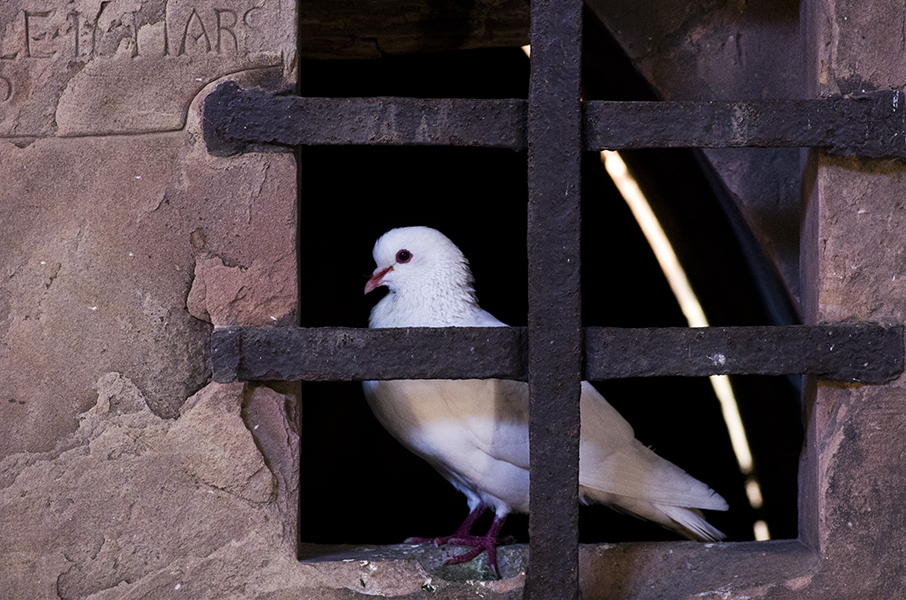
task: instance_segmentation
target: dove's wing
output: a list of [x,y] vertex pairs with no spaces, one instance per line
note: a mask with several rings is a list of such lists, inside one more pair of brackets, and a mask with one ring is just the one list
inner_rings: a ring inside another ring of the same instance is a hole
[[704,521],[696,509],[727,510],[727,505],[724,499],[710,488],[670,462],[660,457],[636,439],[631,427],[613,407],[587,382],[583,382],[581,405],[582,423],[580,438],[580,491],[585,501],[599,502],[659,523],[684,535],[707,540],[723,539],[723,535]]
[[[405,446],[426,460],[472,500],[479,499],[504,514],[512,511],[527,512],[529,507],[528,385],[522,382],[495,380],[401,380],[367,383],[366,393],[374,413],[385,427]],[[658,523],[684,535],[707,540],[722,539],[722,534],[704,521],[695,509],[727,510],[726,502],[707,486],[656,454],[635,439],[632,428],[590,384],[583,382],[581,403],[582,421],[580,448],[580,492],[586,502],[600,503]]]
[[581,484],[590,489],[657,502],[671,503],[683,506],[721,510],[726,510],[726,503],[706,485],[696,480],[668,461],[660,457],[637,440],[631,427],[615,409],[587,382],[583,382],[581,406],[582,417],[581,444]]

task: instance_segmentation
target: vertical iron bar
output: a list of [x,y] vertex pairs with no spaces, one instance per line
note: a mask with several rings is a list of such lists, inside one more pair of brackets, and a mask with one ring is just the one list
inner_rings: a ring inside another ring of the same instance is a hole
[[581,305],[579,272],[580,238],[580,174],[582,127],[580,96],[582,0],[533,0],[531,7],[531,73],[528,116],[528,182],[529,192],[527,244],[529,264],[529,357],[531,486],[530,491],[530,555],[524,597],[533,600],[578,600],[578,519],[579,403],[582,362]]

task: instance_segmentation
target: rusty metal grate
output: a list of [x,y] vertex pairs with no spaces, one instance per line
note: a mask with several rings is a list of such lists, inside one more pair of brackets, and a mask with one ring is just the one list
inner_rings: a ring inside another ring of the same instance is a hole
[[[808,373],[835,380],[881,383],[901,374],[904,365],[903,326],[829,324],[820,326],[679,329],[580,328],[579,249],[580,154],[585,150],[655,147],[820,147],[836,153],[868,157],[906,157],[906,104],[899,90],[814,100],[738,102],[584,102],[580,101],[582,2],[532,2],[532,76],[529,100],[430,100],[406,98],[302,98],[224,83],[206,99],[202,124],[209,153],[224,156],[259,149],[264,145],[430,145],[495,147],[529,151],[529,321],[526,329],[412,329],[392,330],[243,328],[216,330],[211,340],[216,380],[351,380],[435,377],[451,378],[496,377],[528,380],[531,392],[531,464],[530,566],[525,587],[526,598],[578,598],[578,386],[580,379],[673,375]],[[757,546],[739,547],[741,565],[764,554]],[[414,366],[408,358],[416,348],[425,361]],[[657,348],[656,355],[644,353],[643,348]]]

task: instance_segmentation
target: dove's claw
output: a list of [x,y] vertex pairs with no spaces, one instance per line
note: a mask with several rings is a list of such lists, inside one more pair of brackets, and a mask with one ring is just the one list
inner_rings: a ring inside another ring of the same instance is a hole
[[487,534],[483,536],[472,535],[470,531],[475,522],[488,508],[483,504],[479,504],[469,515],[456,532],[452,535],[434,538],[411,537],[406,539],[405,543],[415,544],[426,543],[432,543],[438,546],[449,544],[473,548],[465,554],[449,557],[443,561],[444,565],[460,564],[473,560],[485,550],[488,554],[488,565],[499,579],[500,576],[497,564],[496,546],[515,543],[515,539],[511,535],[504,538],[498,538],[499,532],[507,516],[496,516]]
[[463,537],[451,537],[447,543],[461,546],[472,547],[470,551],[464,554],[447,558],[443,564],[460,564],[474,559],[484,551],[488,553],[488,565],[498,579],[500,576],[497,561],[496,546],[514,542],[513,537],[498,539],[499,532],[506,518],[505,516],[496,516],[486,536],[476,536],[470,535]]
[[405,543],[411,544],[432,543],[436,546],[444,545],[455,539],[462,539],[474,537],[470,533],[472,527],[477,519],[481,517],[487,509],[487,506],[482,503],[472,510],[460,527],[451,535],[434,538],[412,537],[406,539]]

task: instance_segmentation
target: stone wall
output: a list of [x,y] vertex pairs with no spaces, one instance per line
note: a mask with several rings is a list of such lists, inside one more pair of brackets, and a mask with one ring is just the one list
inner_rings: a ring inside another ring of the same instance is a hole
[[[817,382],[807,447],[809,463],[800,475],[807,494],[802,498],[804,538],[820,551],[824,567],[809,587],[817,597],[863,598],[902,597],[906,588],[906,515],[901,506],[906,475],[906,409],[906,393],[902,377],[886,386],[859,386]],[[906,261],[906,212],[903,200],[906,189],[906,166],[902,160],[858,160],[811,152],[804,178],[803,281],[803,308],[809,322],[859,320],[904,322],[906,318]],[[850,0],[826,0],[805,5],[806,59],[810,96],[895,88],[906,86],[905,43],[899,28],[906,18],[906,6],[889,0],[864,4]]]
[[[208,156],[200,134],[199,109],[206,93],[225,76],[247,85],[292,85],[295,71],[295,6],[277,1],[143,1],[81,2],[14,0],[0,7],[0,390],[0,598],[79,598],[170,597],[216,597],[216,590],[270,590],[314,585],[295,561],[298,478],[298,399],[292,386],[276,389],[210,383],[208,341],[213,323],[290,324],[296,320],[296,172],[292,154],[251,155],[226,159]],[[271,575],[286,568],[298,574],[294,581]]]
[[[156,599],[163,598],[349,598],[361,596],[519,598],[525,548],[503,550],[503,581],[477,582],[473,571],[443,571],[444,551],[391,548],[334,560],[297,562],[299,398],[295,387],[211,383],[207,343],[213,325],[293,324],[297,319],[296,168],[292,154],[278,153],[219,158],[208,155],[201,138],[198,113],[205,94],[223,79],[270,87],[292,85],[295,69],[296,8],[278,0],[115,0],[102,2],[9,0],[0,4],[0,566],[0,600],[28,598]],[[808,465],[803,471],[802,538],[816,553],[814,562],[782,582],[765,570],[759,583],[736,587],[727,575],[710,595],[725,598],[899,597],[903,591],[904,521],[902,507],[904,420],[902,382],[883,386],[818,385],[810,415]],[[863,161],[813,154],[805,182],[807,203],[803,236],[803,309],[808,320],[903,319],[903,165],[896,161]],[[870,6],[851,0],[816,0],[806,4],[809,79],[813,95],[903,85],[903,6],[889,1]],[[602,597],[628,589],[646,590],[676,549],[676,561],[691,547],[679,544],[639,555],[651,565],[618,559],[634,548],[583,550],[585,597]],[[701,73],[731,69],[740,54],[724,44],[709,64],[695,62]],[[745,165],[730,186],[744,197],[749,181]],[[620,588],[603,586],[608,564],[619,573]],[[692,40],[716,40],[705,27],[688,29]],[[715,545],[712,554],[733,554],[733,544]],[[732,170],[732,158],[711,157]],[[788,185],[782,182],[775,195],[786,197]]]

